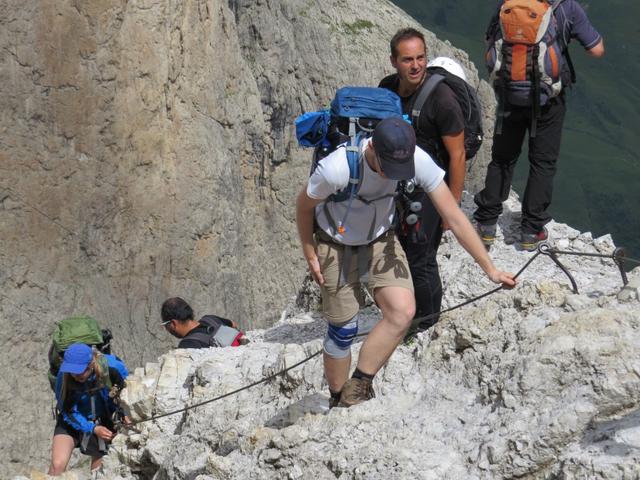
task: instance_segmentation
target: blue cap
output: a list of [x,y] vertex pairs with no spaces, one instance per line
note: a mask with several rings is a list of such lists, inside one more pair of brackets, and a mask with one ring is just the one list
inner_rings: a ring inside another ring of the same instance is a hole
[[400,117],[389,117],[379,122],[375,129],[372,137],[374,150],[379,161],[383,172],[388,179],[397,180],[409,180],[415,176],[415,169],[414,154],[416,147],[416,137],[412,126]]
[[87,369],[93,358],[93,352],[91,347],[87,345],[79,343],[76,343],[69,346],[64,353],[64,358],[60,368],[60,372],[75,374],[81,374]]

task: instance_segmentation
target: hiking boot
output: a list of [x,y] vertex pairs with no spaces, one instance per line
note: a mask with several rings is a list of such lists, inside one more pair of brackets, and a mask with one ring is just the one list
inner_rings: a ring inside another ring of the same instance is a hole
[[375,397],[375,393],[373,389],[371,380],[365,379],[351,378],[344,385],[338,406],[343,407],[348,407],[362,403]]
[[533,251],[537,249],[539,243],[543,242],[547,240],[549,236],[546,227],[543,227],[543,229],[536,233],[521,233],[521,246],[523,250],[529,251]]
[[496,235],[496,231],[497,229],[496,224],[486,224],[476,223],[476,229],[481,239],[483,244],[488,248],[492,246],[495,241]]
[[333,392],[329,390],[330,395],[328,401],[329,410],[333,409],[335,407],[339,406],[340,399],[341,397],[342,391],[338,392]]

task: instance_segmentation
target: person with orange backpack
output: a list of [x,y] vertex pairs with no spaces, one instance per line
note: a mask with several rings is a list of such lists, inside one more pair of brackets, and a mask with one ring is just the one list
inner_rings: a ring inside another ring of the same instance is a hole
[[566,107],[565,90],[576,80],[568,49],[571,39],[577,39],[591,57],[603,57],[605,49],[602,37],[591,24],[584,10],[576,0],[502,0],[491,20],[486,35],[487,46],[486,61],[498,102],[491,161],[487,169],[484,189],[474,196],[477,209],[473,214],[481,238],[487,247],[493,244],[496,234],[496,223],[502,211],[502,203],[509,195],[515,165],[520,154],[525,134],[529,132],[529,154],[530,170],[522,202],[521,236],[520,245],[525,250],[535,250],[540,242],[549,238],[545,226],[551,219],[549,211]]

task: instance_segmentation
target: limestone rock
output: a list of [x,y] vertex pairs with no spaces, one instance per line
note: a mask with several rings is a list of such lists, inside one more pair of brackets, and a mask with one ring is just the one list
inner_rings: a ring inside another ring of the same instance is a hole
[[[89,313],[115,333],[115,351],[131,366],[141,365],[171,348],[173,340],[158,327],[158,307],[168,295],[182,295],[202,314],[214,312],[239,321],[246,330],[273,323],[301,283],[306,265],[300,254],[294,222],[294,198],[309,172],[310,151],[296,147],[292,120],[300,113],[326,105],[336,88],[347,84],[373,85],[390,70],[387,41],[398,27],[417,23],[386,0],[369,1],[365,9],[358,2],[290,0],[263,1],[71,0],[0,0],[0,98],[2,139],[0,197],[0,312],[13,326],[0,332],[6,374],[0,386],[3,425],[13,425],[15,417],[31,427],[4,435],[0,447],[10,468],[46,464],[52,428],[45,357],[54,323],[67,315]],[[431,53],[458,57],[475,85],[479,79],[467,56],[426,32]],[[476,185],[487,153],[484,149],[469,182]],[[486,115],[491,115],[492,95],[485,97]],[[8,476],[4,466],[0,466],[0,477]]]
[[630,279],[627,285],[625,285],[618,295],[618,300],[621,302],[632,302],[640,300],[640,275],[637,275]]
[[[401,345],[373,382],[378,397],[354,408],[329,410],[320,357],[313,357],[302,366],[226,398],[183,413],[139,424],[142,433],[123,438],[106,461],[104,479],[116,473],[126,478],[274,478],[360,478],[495,479],[520,478],[612,479],[637,478],[640,461],[638,424],[640,389],[640,301],[619,302],[618,296],[623,284],[615,264],[609,258],[562,257],[562,262],[575,278],[581,293],[574,294],[564,273],[544,255],[538,255],[521,275],[517,289],[498,293],[445,315],[439,324],[405,345]],[[138,419],[164,413],[169,409],[209,400],[271,375],[322,349],[323,328],[315,315],[298,314],[265,331],[249,332],[255,341],[246,347],[172,352],[160,358],[158,367],[138,371],[129,382],[137,393],[142,382],[154,393],[151,404],[124,397],[138,408]],[[454,240],[443,244],[441,269],[446,285],[445,306],[452,307],[493,287]],[[608,239],[594,239],[552,221],[550,246],[566,238],[590,252],[616,248]],[[500,237],[490,253],[501,268],[518,269],[536,254],[515,249]],[[364,312],[373,323],[380,315],[373,306]],[[184,361],[182,370],[174,366]]]
[[[310,153],[296,146],[292,121],[299,113],[326,105],[337,87],[347,84],[373,85],[389,72],[387,42],[398,27],[417,24],[387,0],[361,1],[255,0],[135,0],[35,1],[0,0],[1,167],[0,198],[0,313],[11,327],[0,331],[3,372],[0,393],[4,431],[0,477],[47,466],[52,428],[45,356],[54,322],[75,313],[90,313],[115,332],[115,350],[136,370],[124,395],[136,420],[168,412],[220,395],[274,373],[321,349],[324,325],[305,295],[273,328],[257,330],[275,322],[303,280],[305,265],[298,250],[293,198],[308,174]],[[634,478],[637,474],[638,283],[619,294],[619,275],[608,260],[564,258],[581,291],[574,296],[563,273],[545,256],[523,274],[520,288],[446,316],[441,324],[398,351],[377,379],[378,398],[359,408],[327,411],[319,357],[267,383],[192,411],[140,425],[142,432],[116,438],[103,478],[316,478],[499,478],[503,477]],[[238,320],[255,341],[240,349],[164,353],[174,344],[158,324],[158,307],[169,294],[187,297],[199,313],[215,312]],[[489,159],[492,129],[493,94],[464,53],[426,32],[430,55],[452,55],[462,63],[484,106],[486,141],[468,176],[467,190],[478,191]],[[441,252],[447,308],[491,285],[447,235]],[[515,270],[532,256],[513,250],[519,207],[513,197],[500,223],[498,242],[492,253],[498,264]],[[564,225],[551,224],[553,245],[603,253],[613,246],[610,238],[595,239]],[[76,454],[69,477],[85,478],[88,468]],[[365,313],[373,324],[378,314],[373,306]]]
[[[296,146],[292,120],[300,113],[326,105],[336,88],[347,84],[373,85],[390,70],[387,41],[398,27],[418,24],[386,0],[365,1],[249,0],[132,0],[0,0],[1,168],[0,197],[0,313],[13,328],[0,331],[4,374],[0,387],[3,425],[29,424],[0,438],[4,459],[0,464],[0,478],[25,465],[46,466],[52,428],[45,358],[53,325],[63,317],[83,313],[92,315],[115,333],[115,350],[131,367],[145,364],[172,347],[173,341],[158,325],[158,307],[167,296],[179,295],[188,299],[200,314],[213,312],[239,321],[246,330],[272,324],[301,283],[306,266],[299,251],[294,219],[294,197],[308,174],[311,153]],[[462,62],[474,85],[479,79],[466,54],[426,32],[431,54],[453,55]],[[476,185],[489,148],[488,141],[469,178],[469,185]],[[494,100],[486,84],[481,85],[488,117]]]

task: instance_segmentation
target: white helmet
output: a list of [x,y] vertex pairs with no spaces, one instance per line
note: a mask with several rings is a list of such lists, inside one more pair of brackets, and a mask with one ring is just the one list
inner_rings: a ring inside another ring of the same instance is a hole
[[466,81],[466,76],[464,71],[461,65],[456,61],[451,58],[440,56],[442,57],[437,57],[430,61],[428,63],[427,67],[438,67],[442,68],[446,70],[450,73]]

